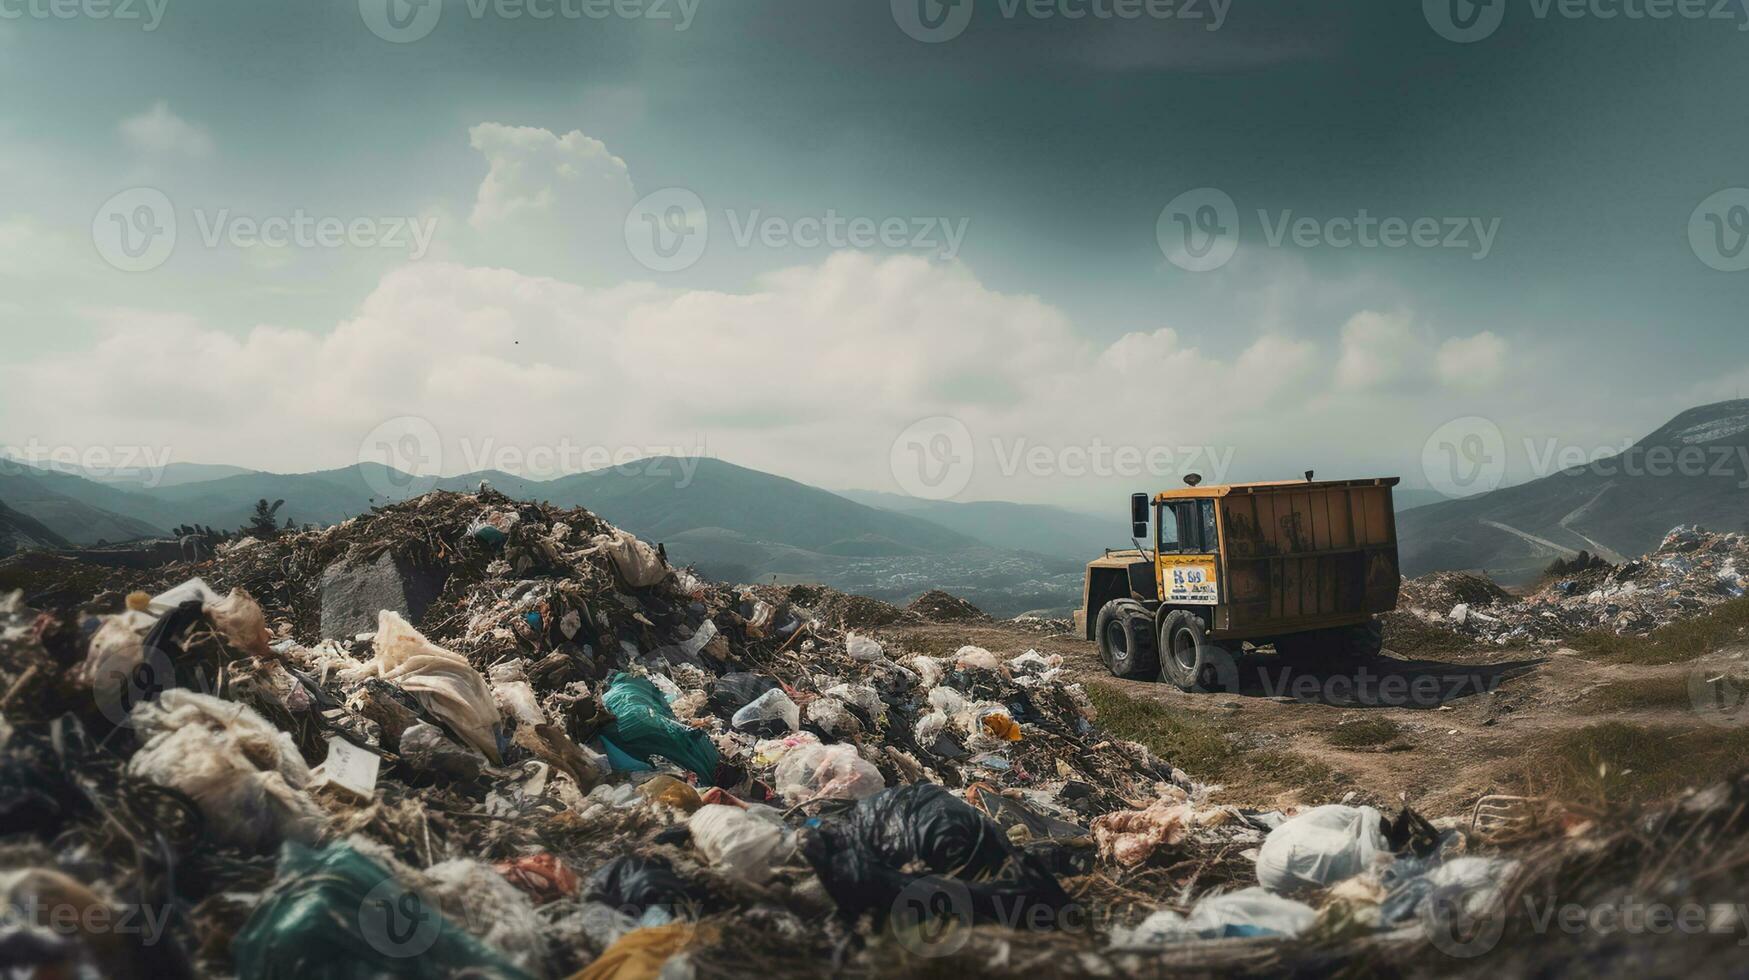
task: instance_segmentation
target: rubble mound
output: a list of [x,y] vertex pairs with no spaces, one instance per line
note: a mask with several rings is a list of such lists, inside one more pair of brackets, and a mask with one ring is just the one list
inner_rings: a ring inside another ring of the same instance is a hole
[[988,616],[969,602],[940,589],[931,589],[916,598],[907,606],[907,610],[930,622],[943,623],[968,622],[988,620]]
[[1485,576],[1456,572],[1437,572],[1403,581],[1399,602],[1400,607],[1445,612],[1460,603],[1474,607],[1489,606],[1496,603],[1513,601],[1512,595]]
[[1739,533],[1717,533],[1684,524],[1669,531],[1655,551],[1619,566],[1593,565],[1570,577],[1558,577],[1525,599],[1501,598],[1496,587],[1484,593],[1476,588],[1474,576],[1441,573],[1403,582],[1403,601],[1425,619],[1441,623],[1479,641],[1498,644],[1532,641],[1555,641],[1594,629],[1641,636],[1669,623],[1699,615],[1714,606],[1745,595],[1749,570],[1749,536]]

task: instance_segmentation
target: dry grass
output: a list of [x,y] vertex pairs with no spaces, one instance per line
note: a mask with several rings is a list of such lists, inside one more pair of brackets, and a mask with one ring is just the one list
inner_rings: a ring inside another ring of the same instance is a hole
[[1338,725],[1325,735],[1331,746],[1347,749],[1361,749],[1387,745],[1396,741],[1403,735],[1403,728],[1398,723],[1387,718],[1366,718]]
[[1591,631],[1574,638],[1570,646],[1589,657],[1613,662],[1652,665],[1686,662],[1730,644],[1749,641],[1749,597],[1720,604],[1700,616],[1668,624],[1645,636],[1622,636],[1606,630]]
[[1592,809],[1657,802],[1690,787],[1705,786],[1749,768],[1749,728],[1646,726],[1607,722],[1560,734],[1526,760],[1520,777],[1533,794]]
[[1114,688],[1094,681],[1085,688],[1099,712],[1099,725],[1112,735],[1142,743],[1160,757],[1200,781],[1221,783],[1231,788],[1248,790],[1256,788],[1295,789],[1310,793],[1325,793],[1334,787],[1334,772],[1325,764],[1291,751],[1247,747],[1213,722],[1173,710],[1157,702],[1132,696]]

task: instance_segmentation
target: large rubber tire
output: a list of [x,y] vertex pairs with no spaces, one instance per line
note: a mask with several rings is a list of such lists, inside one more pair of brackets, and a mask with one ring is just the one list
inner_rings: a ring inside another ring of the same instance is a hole
[[1096,635],[1102,660],[1113,675],[1128,679],[1152,679],[1158,671],[1152,615],[1138,602],[1129,598],[1110,601],[1101,608],[1096,623]]
[[1208,642],[1202,620],[1191,612],[1181,609],[1169,612],[1160,624],[1158,645],[1162,679],[1187,692],[1205,692],[1223,690],[1233,682],[1233,662],[1223,647]]

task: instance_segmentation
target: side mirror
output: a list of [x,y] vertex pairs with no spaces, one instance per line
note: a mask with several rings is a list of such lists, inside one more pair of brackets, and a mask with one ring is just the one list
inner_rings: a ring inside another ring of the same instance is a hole
[[1134,493],[1130,499],[1130,504],[1132,529],[1131,538],[1144,539],[1148,536],[1150,499],[1146,493]]

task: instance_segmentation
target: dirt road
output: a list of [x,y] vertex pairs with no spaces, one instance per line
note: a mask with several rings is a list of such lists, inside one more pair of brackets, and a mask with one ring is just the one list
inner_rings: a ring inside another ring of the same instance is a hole
[[1221,783],[1220,801],[1266,807],[1332,801],[1353,793],[1357,801],[1396,806],[1405,798],[1428,816],[1466,814],[1482,794],[1535,789],[1534,754],[1563,733],[1605,721],[1703,733],[1709,726],[1690,698],[1690,664],[1653,666],[1598,662],[1562,646],[1481,649],[1452,638],[1409,638],[1413,624],[1387,630],[1384,655],[1345,665],[1297,666],[1270,653],[1248,653],[1237,661],[1238,690],[1229,693],[1187,694],[1165,683],[1113,679],[1100,662],[1093,644],[1074,635],[1033,633],[1010,623],[936,625],[899,629],[893,638],[911,650],[945,656],[968,642],[1009,657],[1030,648],[1063,655],[1067,667],[1089,686],[1108,731],[1144,742],[1199,781]]

